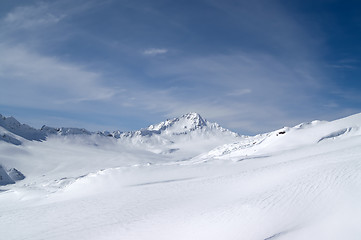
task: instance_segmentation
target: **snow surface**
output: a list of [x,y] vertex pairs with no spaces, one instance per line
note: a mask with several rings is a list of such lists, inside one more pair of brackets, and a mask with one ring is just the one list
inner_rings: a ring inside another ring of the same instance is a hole
[[[204,119],[194,112],[134,132],[92,133],[85,130],[35,130],[45,133],[46,138],[40,140],[1,124],[0,133],[21,141],[21,145],[0,140],[0,174],[13,183],[0,187],[0,239],[131,239],[205,239],[246,240],[323,239],[361,239],[361,114],[330,122],[315,121],[254,136],[241,136]],[[19,176],[12,168],[26,177],[15,182],[9,175]],[[14,124],[19,128],[24,125]]]

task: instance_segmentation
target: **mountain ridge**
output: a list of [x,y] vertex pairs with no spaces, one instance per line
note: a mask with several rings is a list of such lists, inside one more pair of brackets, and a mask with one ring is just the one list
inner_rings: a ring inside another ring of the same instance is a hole
[[[153,124],[145,128],[133,131],[123,131],[117,130],[112,132],[108,131],[101,131],[93,132],[89,131],[84,128],[55,127],[51,127],[44,125],[39,129],[36,129],[26,124],[22,124],[13,117],[5,117],[0,114],[0,126],[11,133],[31,141],[44,141],[47,137],[59,135],[61,136],[74,135],[96,135],[94,134],[120,139],[136,137],[151,137],[155,135],[173,136],[182,135],[186,135],[195,131],[204,132],[218,132],[238,138],[239,134],[222,127],[217,123],[210,122],[203,118],[199,113],[191,112],[175,118],[166,120],[156,124]],[[20,145],[19,140],[8,134],[4,133],[2,140],[13,144]]]
[[42,141],[40,140],[45,140],[46,136],[45,133],[42,132],[26,124],[22,124],[12,116],[8,117],[4,117],[4,116],[0,114],[0,127],[2,127],[8,131],[19,136],[31,141],[33,140]]
[[[41,129],[36,129],[26,124],[22,124],[13,117],[5,117],[0,114],[0,140],[16,145],[21,145],[21,140],[18,136],[30,141],[45,141],[47,137],[55,136],[82,135],[97,135],[116,138],[115,139],[131,140],[138,143],[152,142],[153,144],[165,144],[174,142],[174,137],[183,137],[187,136],[190,138],[200,135],[205,135],[215,137],[222,135],[234,138],[235,143],[232,143],[226,152],[230,149],[243,149],[246,145],[249,146],[265,141],[267,142],[270,137],[279,137],[282,135],[288,135],[288,132],[292,132],[298,130],[305,130],[317,126],[326,124],[330,122],[326,121],[315,120],[310,122],[301,123],[293,127],[286,127],[273,131],[253,136],[246,136],[238,134],[220,126],[218,123],[210,122],[199,114],[195,112],[191,112],[181,116],[163,121],[135,131],[124,131],[117,130],[112,132],[106,131],[91,132],[83,128],[70,128],[62,127],[58,128],[50,127],[44,125]],[[329,133],[316,141],[321,141],[338,134],[339,135],[350,132],[352,126],[348,126],[341,129],[336,129],[334,133]],[[331,122],[342,122],[349,121],[346,119],[360,119],[361,113],[342,118]],[[236,141],[241,141],[242,143],[237,145]]]

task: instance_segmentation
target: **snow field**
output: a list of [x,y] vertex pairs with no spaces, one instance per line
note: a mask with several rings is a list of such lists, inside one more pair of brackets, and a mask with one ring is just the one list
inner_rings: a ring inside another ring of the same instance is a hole
[[[3,141],[0,145],[1,162],[6,168],[15,167],[27,177],[13,185],[2,186],[0,193],[0,235],[5,239],[88,239],[135,239],[179,240],[190,239],[264,240],[307,239],[360,239],[361,209],[359,205],[361,198],[361,114],[332,122],[316,121],[291,128],[284,128],[274,132],[253,137],[239,137],[233,138],[217,133],[200,133],[195,130],[190,134],[180,135],[166,134],[134,142],[118,138],[106,138],[98,135],[54,136],[43,142],[24,141],[20,147]],[[152,127],[158,130],[171,123]],[[174,149],[178,150],[165,154],[165,149]],[[169,139],[158,146],[159,139]]]

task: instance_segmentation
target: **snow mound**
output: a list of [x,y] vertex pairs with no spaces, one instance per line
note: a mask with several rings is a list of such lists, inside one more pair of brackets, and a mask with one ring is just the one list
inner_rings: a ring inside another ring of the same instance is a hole
[[355,130],[355,128],[348,127],[350,128],[344,128],[337,131],[331,133],[321,138],[318,142],[320,142],[327,139],[334,139],[342,136],[348,134],[346,133],[350,133],[350,132]]
[[298,125],[295,126],[294,129],[304,129],[313,127],[318,125],[327,123],[327,121],[315,120],[314,121],[302,123]]

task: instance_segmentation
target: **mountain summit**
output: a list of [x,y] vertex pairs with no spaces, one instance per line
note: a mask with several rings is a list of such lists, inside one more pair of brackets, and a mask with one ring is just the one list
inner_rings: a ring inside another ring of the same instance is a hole
[[167,120],[156,125],[150,125],[147,129],[147,130],[152,131],[163,131],[167,129],[174,128],[178,128],[176,129],[180,131],[185,130],[189,130],[191,131],[200,128],[208,126],[207,121],[202,118],[198,113],[193,112],[180,116],[182,117],[171,119],[173,120]]

